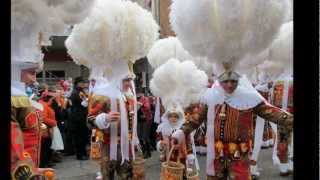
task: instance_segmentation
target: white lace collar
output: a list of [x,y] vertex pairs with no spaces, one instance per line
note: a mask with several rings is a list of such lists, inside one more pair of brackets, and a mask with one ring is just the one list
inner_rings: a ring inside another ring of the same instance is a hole
[[230,106],[236,109],[241,110],[246,110],[252,108],[256,106],[260,103],[264,101],[264,98],[252,87],[253,88],[242,86],[238,86],[236,90],[231,94],[227,94],[222,88],[220,85],[217,85],[212,88],[208,89],[202,98],[202,102],[210,106],[213,106],[217,104],[221,104],[226,103]]
[[17,81],[11,81],[11,96],[26,96],[27,98],[27,94],[25,92],[25,84],[21,82]]

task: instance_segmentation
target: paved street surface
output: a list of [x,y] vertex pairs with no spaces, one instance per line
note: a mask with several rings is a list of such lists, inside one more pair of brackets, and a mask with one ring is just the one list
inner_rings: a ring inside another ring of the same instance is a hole
[[[57,180],[95,180],[95,175],[98,170],[98,165],[96,162],[88,160],[89,161],[81,161],[75,160],[74,156],[69,157],[64,157],[64,161],[62,163],[58,163],[55,167],[57,176]],[[278,168],[272,164],[271,156],[272,154],[271,149],[266,150],[262,150],[258,164],[261,169],[261,176],[258,180],[290,180],[294,178],[292,176],[284,178],[279,176]],[[147,180],[155,180],[159,179],[160,167],[158,160],[158,153],[154,152],[153,157],[147,160],[147,164],[146,168],[147,172],[146,174]],[[205,157],[198,157],[201,170],[201,180],[205,180]]]

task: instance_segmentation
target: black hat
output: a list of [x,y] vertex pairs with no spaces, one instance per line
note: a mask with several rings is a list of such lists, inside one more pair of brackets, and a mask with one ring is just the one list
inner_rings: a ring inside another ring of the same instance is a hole
[[76,77],[74,81],[74,85],[76,85],[80,82],[86,82],[82,76],[78,76],[80,77]]

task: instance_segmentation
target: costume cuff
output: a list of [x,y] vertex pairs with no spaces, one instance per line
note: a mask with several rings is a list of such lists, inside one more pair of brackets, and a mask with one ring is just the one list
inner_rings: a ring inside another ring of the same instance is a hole
[[88,102],[89,101],[85,100],[81,102],[81,105],[84,107],[88,107]]
[[179,144],[181,144],[185,138],[185,134],[184,133],[180,128],[179,130],[175,131],[172,135],[173,138],[177,139]]
[[161,145],[161,141],[162,140],[158,141],[156,147],[158,152],[164,152],[166,147],[167,146]]
[[109,127],[109,123],[106,123],[106,118],[107,114],[106,113],[102,113],[98,115],[95,120],[95,123],[99,129],[107,129]]
[[285,173],[289,170],[289,163],[281,163],[279,166],[280,172]]

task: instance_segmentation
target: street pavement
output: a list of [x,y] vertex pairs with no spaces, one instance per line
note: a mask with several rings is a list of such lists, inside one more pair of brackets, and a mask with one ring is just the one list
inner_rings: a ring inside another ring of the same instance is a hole
[[[95,180],[96,172],[98,171],[99,167],[97,162],[89,160],[87,161],[81,161],[75,160],[74,156],[69,157],[64,157],[63,162],[59,163],[54,167],[56,171],[56,180]],[[293,178],[292,176],[286,177],[280,177],[277,167],[273,165],[271,157],[272,157],[272,149],[266,149],[261,151],[260,158],[259,156],[258,167],[262,169],[260,170],[261,174],[259,180],[292,180]],[[146,169],[145,167],[146,173],[146,180],[155,180],[159,179],[160,175],[160,164],[158,160],[159,156],[158,152],[153,152],[153,156],[147,160]],[[201,170],[200,169],[201,180],[205,180],[205,165],[206,163],[205,156],[198,156],[198,158]]]

